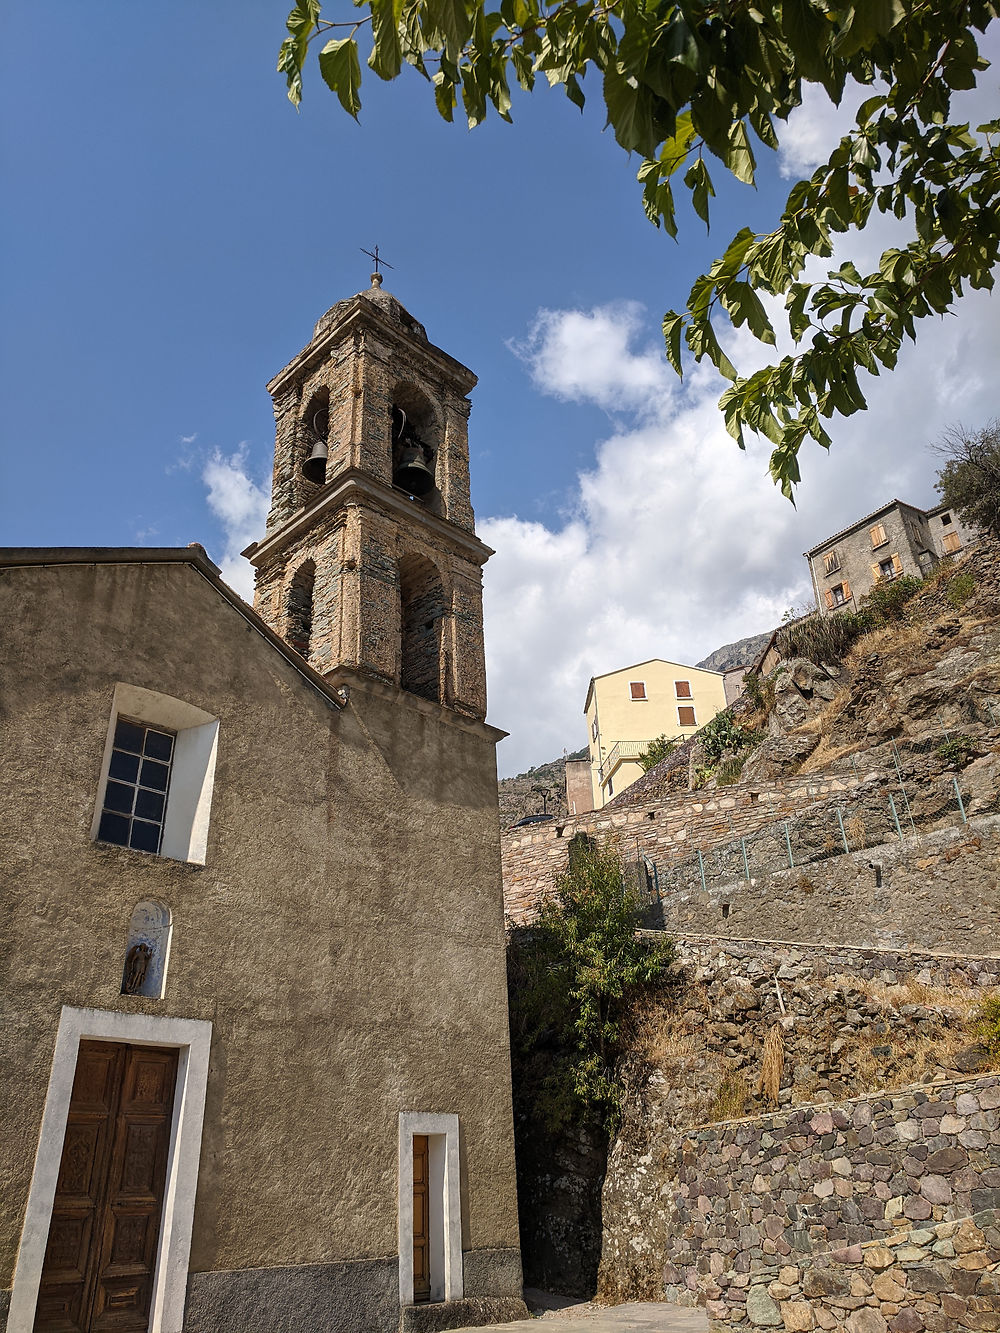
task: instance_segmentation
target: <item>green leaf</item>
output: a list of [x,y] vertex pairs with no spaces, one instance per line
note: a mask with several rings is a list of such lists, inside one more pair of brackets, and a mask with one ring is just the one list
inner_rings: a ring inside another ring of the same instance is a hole
[[669,310],[662,320],[662,329],[665,342],[668,361],[679,377],[683,378],[683,368],[681,354],[681,337],[684,326],[685,316]]
[[321,10],[320,0],[300,0],[290,12],[286,21],[286,27],[290,36],[283,41],[279,50],[277,69],[286,76],[288,98],[297,108],[301,102],[302,88],[302,70],[307,53],[309,40],[315,31]]
[[428,20],[435,31],[443,37],[443,49],[451,59],[458,60],[463,46],[473,31],[473,17],[463,0],[423,0]]
[[319,54],[320,71],[328,87],[336,93],[343,108],[356,120],[361,106],[359,94],[361,75],[357,42],[352,38],[330,40]]
[[714,197],[715,192],[704,159],[699,157],[690,166],[684,178],[684,183],[692,191],[692,201],[695,210],[709,228],[709,196]]
[[400,25],[403,8],[403,0],[369,0],[372,16],[373,46],[367,63],[379,77],[387,81],[396,78],[402,66],[402,47],[400,37]]
[[726,158],[726,164],[737,178],[747,184],[754,185],[755,159],[742,121],[735,121],[729,134],[729,151]]

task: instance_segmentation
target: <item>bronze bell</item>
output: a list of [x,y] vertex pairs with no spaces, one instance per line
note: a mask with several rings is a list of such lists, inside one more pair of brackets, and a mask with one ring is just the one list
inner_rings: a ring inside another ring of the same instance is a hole
[[323,440],[317,440],[308,459],[303,463],[302,472],[306,479],[317,484],[323,484],[325,480],[328,457],[328,446]]
[[426,459],[425,450],[421,445],[411,443],[400,448],[393,478],[393,484],[413,496],[422,497],[428,494],[434,487],[434,474]]

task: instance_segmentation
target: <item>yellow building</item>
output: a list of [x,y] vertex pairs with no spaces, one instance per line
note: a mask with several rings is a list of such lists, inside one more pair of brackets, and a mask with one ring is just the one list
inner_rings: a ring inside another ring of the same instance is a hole
[[597,810],[628,787],[644,772],[638,758],[653,740],[661,735],[682,740],[693,734],[726,706],[723,673],[655,659],[591,678],[585,706],[594,806]]

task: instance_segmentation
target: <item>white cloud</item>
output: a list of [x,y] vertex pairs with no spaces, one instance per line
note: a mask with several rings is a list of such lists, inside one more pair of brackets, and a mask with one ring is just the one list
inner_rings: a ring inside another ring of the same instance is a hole
[[[716,405],[721,383],[698,367],[679,391],[652,338],[643,341],[641,312],[635,305],[543,313],[520,351],[536,384],[572,401],[633,408],[597,446],[595,466],[577,476],[571,517],[558,529],[512,516],[493,516],[478,524],[481,535],[497,552],[486,569],[486,635],[491,721],[512,733],[500,748],[501,772],[515,772],[585,744],[583,705],[589,676],[656,656],[692,663],[727,641],[774,627],[785,609],[811,593],[802,550],[895,495],[918,504],[932,503],[935,461],[925,448],[955,418],[975,423],[996,412],[991,378],[1000,350],[1000,326],[988,295],[979,292],[963,302],[960,317],[926,323],[918,348],[904,348],[897,373],[869,382],[871,409],[832,426],[834,445],[829,454],[810,444],[804,448],[797,510],[784,500],[766,475],[767,446],[754,445],[743,455],[725,433]],[[748,337],[732,335],[729,351],[742,369],[755,365],[761,351]],[[605,359],[594,339],[598,329],[608,334]]]
[[269,505],[269,494],[267,488],[253,479],[247,469],[247,447],[244,443],[227,456],[216,448],[203,466],[202,479],[207,488],[207,500],[210,508],[222,526],[225,538],[225,549],[221,562],[222,578],[248,601],[253,601],[253,569],[240,553],[249,543],[259,538],[264,529]]
[[637,302],[622,302],[587,310],[558,311],[540,309],[525,339],[512,341],[507,345],[528,367],[535,386],[565,400],[589,400],[608,410],[630,409],[643,412],[654,408],[672,391],[659,350],[634,351],[629,344],[643,326],[645,311]]

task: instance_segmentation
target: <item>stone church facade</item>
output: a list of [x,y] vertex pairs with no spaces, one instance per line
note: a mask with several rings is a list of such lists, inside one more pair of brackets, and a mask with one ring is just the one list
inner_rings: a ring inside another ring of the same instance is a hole
[[472,373],[428,342],[423,329],[378,285],[330,310],[305,348],[272,383],[277,425],[273,503],[264,538],[248,552],[258,571],[255,612],[228,588],[201,549],[6,550],[0,558],[0,603],[3,607],[0,1010],[0,1329],[133,1333],[218,1333],[301,1329],[383,1333],[523,1317],[516,1209],[494,747],[502,734],[485,723],[480,571],[490,551],[476,539],[469,496],[467,426]]

